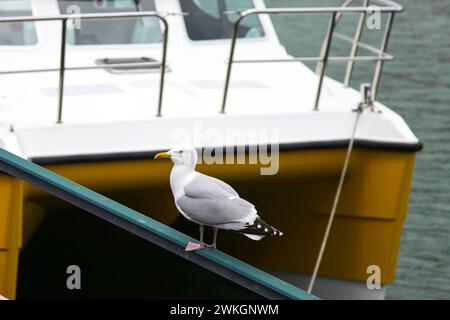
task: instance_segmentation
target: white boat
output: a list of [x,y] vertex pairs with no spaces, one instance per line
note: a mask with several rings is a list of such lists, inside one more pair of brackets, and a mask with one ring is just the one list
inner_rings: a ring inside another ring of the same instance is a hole
[[[251,165],[249,155],[242,165],[202,163],[200,170],[230,182],[250,200],[256,201],[265,218],[285,232],[285,237],[255,244],[226,234],[221,248],[305,288],[315,266],[350,141],[354,144],[331,235],[321,264],[314,294],[324,298],[383,298],[386,286],[394,281],[397,255],[403,222],[406,216],[415,154],[423,146],[401,117],[376,99],[384,61],[394,59],[386,50],[393,18],[402,8],[391,1],[377,0],[380,14],[387,15],[383,38],[379,48],[360,43],[368,8],[367,1],[345,1],[343,6],[307,8],[266,8],[262,0],[227,1],[223,0],[123,0],[95,1],[20,0],[0,1],[0,147],[42,165],[75,181],[106,194],[122,192],[134,207],[170,225],[178,216],[168,189],[169,165],[152,161],[154,154],[181,142],[194,144],[205,152],[212,148],[252,154],[255,146],[270,146],[273,153]],[[22,246],[22,217],[24,221],[25,239],[38,227],[36,204],[43,212],[55,204],[41,191],[8,176],[0,175],[3,203],[0,207],[0,263],[0,292],[11,299],[15,294],[18,254]],[[269,16],[274,14],[327,14],[330,18],[321,52],[315,57],[291,57],[281,43]],[[353,63],[375,63],[374,81],[360,91],[348,86]],[[338,34],[334,27],[348,14],[356,14],[361,18],[350,38]],[[344,82],[325,76],[327,64],[337,62],[347,69]],[[348,40],[348,56],[331,56],[329,49],[336,37]],[[380,288],[367,288],[368,268],[373,265],[381,267]],[[310,70],[304,62],[317,62],[317,70]]]

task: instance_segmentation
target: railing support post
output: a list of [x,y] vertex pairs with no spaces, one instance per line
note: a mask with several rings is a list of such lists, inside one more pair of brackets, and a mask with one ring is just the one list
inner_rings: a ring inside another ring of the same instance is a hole
[[67,18],[61,19],[62,25],[61,32],[62,32],[61,36],[60,57],[59,79],[58,88],[58,107],[57,124],[62,124],[62,115],[64,87],[65,73],[65,66],[66,44],[66,40],[67,22]]
[[161,118],[162,114],[162,108],[163,94],[165,82],[166,65],[167,53],[168,36],[169,32],[169,27],[166,19],[161,17],[162,16],[158,16],[162,22],[164,26],[163,37],[163,45],[161,62],[160,71],[160,82],[159,91],[158,106],[158,110],[156,116]]
[[[356,57],[358,50],[364,24],[366,16],[366,12],[362,12],[360,15],[357,27],[352,46],[350,54],[351,59],[352,58]],[[343,85],[344,83],[344,87],[348,87],[350,83],[351,78],[354,66],[354,60],[349,60],[347,66],[346,70]],[[363,7],[368,7],[369,3],[369,0],[363,0]]]
[[335,19],[336,17],[336,12],[333,12],[329,24],[325,41],[325,45],[324,47],[325,49],[321,56],[319,72],[320,72],[319,77],[318,87],[317,89],[316,96],[314,104],[314,111],[318,111],[319,104],[325,70],[331,46],[332,38],[336,21]]
[[232,67],[237,36],[238,31],[240,23],[244,16],[241,15],[235,23],[233,29],[231,40],[231,44],[228,62],[227,67],[226,77],[225,81],[224,88],[222,103],[220,113],[224,114],[226,105],[227,97],[229,86]]
[[383,37],[379,54],[379,59],[377,62],[373,80],[372,85],[372,100],[375,101],[379,88],[380,79],[383,66],[383,62],[381,59],[386,51],[389,40],[393,22],[394,16],[394,12],[393,14],[392,12],[388,14],[386,23],[385,27],[385,31]]
[[[343,14],[342,12],[337,12],[335,19],[335,24],[336,26],[339,22]],[[321,47],[320,56],[322,56],[323,55],[326,49],[326,40],[325,38],[323,42]],[[321,70],[321,66],[320,61],[316,63],[316,68],[315,70],[316,74],[320,74]],[[348,7],[353,1],[354,0],[345,0],[341,7]]]

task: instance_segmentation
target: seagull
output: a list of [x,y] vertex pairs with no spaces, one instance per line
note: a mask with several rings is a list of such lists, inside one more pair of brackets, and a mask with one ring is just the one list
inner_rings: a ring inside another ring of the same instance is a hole
[[[189,242],[184,250],[189,251],[199,250],[207,247],[217,249],[217,235],[219,229],[232,230],[239,232],[253,240],[260,240],[265,236],[282,236],[283,233],[271,226],[260,218],[254,205],[239,197],[238,193],[228,184],[216,178],[195,171],[198,157],[195,147],[175,147],[168,151],[156,154],[155,159],[171,159],[174,164],[170,176],[170,184],[176,207],[185,218],[200,225],[200,243]],[[207,244],[203,242],[204,226],[212,226],[214,235],[212,244]]]

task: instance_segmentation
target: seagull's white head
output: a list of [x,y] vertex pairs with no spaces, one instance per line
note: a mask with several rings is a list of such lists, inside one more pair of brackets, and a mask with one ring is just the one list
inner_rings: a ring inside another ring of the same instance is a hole
[[171,159],[175,165],[184,165],[189,166],[195,168],[198,159],[198,155],[196,149],[192,146],[179,146],[173,148],[166,152],[158,153],[155,157],[155,159]]

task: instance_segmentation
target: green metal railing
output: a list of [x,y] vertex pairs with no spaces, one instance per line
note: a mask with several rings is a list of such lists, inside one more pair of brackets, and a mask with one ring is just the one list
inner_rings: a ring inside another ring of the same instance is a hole
[[284,281],[218,250],[206,249],[196,252],[186,252],[184,249],[188,241],[196,241],[190,237],[174,229],[108,198],[61,176],[47,169],[0,148],[0,170],[8,174],[23,180],[59,198],[134,234],[169,251],[182,257],[264,297],[271,299],[297,299],[302,300],[318,298]]

